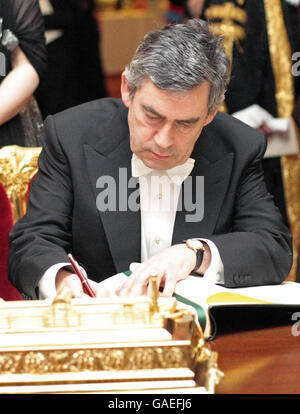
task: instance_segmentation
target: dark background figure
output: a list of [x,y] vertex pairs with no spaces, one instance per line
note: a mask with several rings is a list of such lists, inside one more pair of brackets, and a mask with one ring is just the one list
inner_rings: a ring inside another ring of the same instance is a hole
[[186,13],[185,4],[184,0],[169,0],[168,8],[167,9],[165,14],[166,22],[166,23],[171,24],[175,24],[183,22],[185,18]]
[[[186,0],[187,17],[200,17],[206,19],[218,30],[223,30],[225,45],[231,47],[230,53],[232,61],[232,69],[225,100],[226,107],[225,111],[231,114],[256,104],[266,110],[274,117],[281,117],[278,111],[278,98],[276,94],[276,82],[269,47],[268,27],[264,0]],[[275,203],[280,210],[286,224],[289,225],[288,221],[280,157],[273,157],[263,159],[263,165],[267,187],[269,191],[274,197]],[[290,47],[292,53],[300,50],[299,45],[297,7],[293,6],[286,0],[281,0],[281,6]],[[300,88],[300,77],[294,77],[294,96],[290,98],[296,101]],[[202,14],[194,16],[189,12],[196,3],[202,4]],[[290,56],[290,63],[293,56]],[[274,32],[274,36],[279,35]]]
[[41,146],[42,132],[42,119],[39,109],[33,96],[41,78],[45,72],[47,63],[43,20],[38,3],[34,0],[0,0],[0,62],[1,66],[0,75],[0,147],[7,145],[34,146]]
[[53,10],[51,14],[44,14],[46,32],[57,30],[60,31],[60,36],[47,44],[47,48],[49,65],[46,78],[40,85],[36,94],[42,113],[44,117],[91,100],[98,99],[106,96],[106,92],[99,47],[101,39],[97,21],[94,16],[95,8],[93,0],[47,0]]

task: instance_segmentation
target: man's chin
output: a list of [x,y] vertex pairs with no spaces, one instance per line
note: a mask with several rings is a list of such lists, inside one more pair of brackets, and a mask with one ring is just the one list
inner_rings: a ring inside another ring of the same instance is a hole
[[152,169],[159,170],[167,170],[176,166],[176,165],[173,160],[170,159],[171,157],[160,159],[162,158],[158,158],[154,157],[152,158],[148,158],[144,160],[143,161],[146,166]]

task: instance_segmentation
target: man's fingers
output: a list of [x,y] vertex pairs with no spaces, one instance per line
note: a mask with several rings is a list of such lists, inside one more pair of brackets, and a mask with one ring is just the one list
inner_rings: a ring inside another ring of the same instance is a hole
[[77,299],[85,298],[89,298],[90,296],[82,291],[75,291],[77,292],[72,292],[72,298]]
[[[71,292],[73,298],[85,298],[85,299],[90,297],[84,290],[81,282],[77,275],[69,272],[59,272],[56,278],[56,285],[57,291],[61,290],[63,287],[67,287]],[[108,297],[110,292],[98,283],[90,279],[88,279],[89,284],[96,295],[96,297]]]
[[73,298],[78,298],[83,296],[84,294],[82,286],[80,281],[77,275],[61,270],[63,271],[59,271],[56,277],[56,289],[57,291],[61,291],[64,287],[68,288],[71,292]]
[[116,294],[119,296],[139,296],[145,294],[145,282],[144,278],[131,275],[129,278],[130,280],[126,281],[121,287],[117,289]]
[[151,277],[156,277],[157,290],[161,289],[163,293],[163,296],[172,296],[175,290],[177,281],[184,279],[188,276],[194,265],[191,259],[195,260],[195,255],[191,250],[187,249],[185,244],[179,244],[166,249],[151,258],[147,261],[141,264],[136,264],[131,266],[132,273],[125,282],[115,293],[119,296],[132,296],[147,295],[151,297],[152,291],[152,284]]
[[137,270],[137,269],[143,264],[134,262],[130,264],[129,269],[132,273],[133,272]]
[[172,279],[166,279],[166,281],[162,292],[161,295],[165,297],[170,297],[174,294],[176,285],[176,281]]
[[90,284],[95,293],[97,298],[101,298],[108,297],[110,296],[110,292],[105,288],[100,284],[102,283],[98,283],[91,281],[90,280]]
[[137,296],[146,295],[150,277],[152,275],[158,275],[158,271],[156,269],[143,266],[139,265],[140,266],[136,267],[134,272],[130,275],[128,279],[116,292],[118,296]]

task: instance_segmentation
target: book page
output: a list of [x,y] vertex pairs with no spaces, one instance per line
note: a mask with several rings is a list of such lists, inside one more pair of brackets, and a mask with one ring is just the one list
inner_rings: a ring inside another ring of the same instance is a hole
[[[200,277],[190,275],[187,279],[178,282],[176,288],[176,297],[179,307],[191,309],[193,307],[195,311],[200,305],[206,315],[204,327],[202,323],[205,338],[209,338],[212,335],[213,325],[209,315],[209,309],[215,307],[228,306],[237,305],[235,306],[250,305],[292,305],[300,306],[300,283],[288,281],[278,285],[272,285],[238,288],[227,288],[221,285],[212,283]],[[116,289],[127,280],[128,276],[123,273],[119,273],[101,282],[103,287],[110,291],[112,297],[116,295]]]
[[207,303],[207,307],[240,304],[265,304],[300,305],[300,284],[296,282],[287,281],[277,285],[258,286],[242,288],[226,288],[223,286],[210,283],[202,279],[201,277],[189,276],[186,280],[178,282],[176,292],[184,296],[197,303]]
[[118,274],[111,276],[99,283],[101,286],[109,292],[111,297],[115,297],[117,289],[128,279],[128,275],[127,277],[124,273],[118,273]]
[[[177,282],[176,293],[184,297],[190,301],[194,302],[201,306],[207,307],[216,306],[220,306],[228,304],[271,304],[294,305],[300,305],[300,283],[288,281],[278,285],[271,285],[237,288],[227,288],[223,286],[209,282],[200,277],[190,275],[187,279]],[[108,290],[112,297],[116,295],[116,290],[129,278],[123,273],[119,273],[101,282],[101,286]]]

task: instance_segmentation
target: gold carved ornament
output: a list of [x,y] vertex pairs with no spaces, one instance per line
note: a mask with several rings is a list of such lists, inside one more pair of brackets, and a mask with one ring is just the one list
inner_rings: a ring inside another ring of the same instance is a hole
[[72,388],[71,392],[81,391],[96,392],[143,389],[160,389],[175,387],[197,392],[204,388],[209,392],[213,392],[215,385],[224,377],[217,364],[217,354],[207,346],[202,329],[197,322],[197,316],[192,310],[179,307],[175,298],[158,298],[155,289],[157,282],[153,275],[151,282],[152,286],[152,297],[126,298],[107,298],[88,300],[72,299],[70,291],[66,288],[59,292],[52,302],[46,301],[0,302],[0,393],[21,392],[66,392]]
[[41,147],[21,147],[13,145],[11,146],[5,146],[0,149],[0,181],[6,190],[7,195],[11,203],[13,214],[14,222],[18,221],[26,212],[27,206],[27,195],[29,186],[38,169],[38,158],[41,151]]
[[[294,109],[295,96],[294,95],[294,85],[292,71],[292,56],[288,36],[286,29],[280,0],[264,0],[270,53],[275,80],[276,94],[276,99],[279,117],[286,118],[291,117]],[[281,162],[285,194],[288,218],[293,237],[294,259],[293,265],[288,280],[296,280],[296,272],[298,252],[300,240],[300,155],[295,155],[285,156],[281,158]],[[296,127],[299,145],[300,148],[300,142],[299,131]]]

